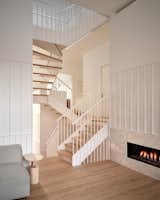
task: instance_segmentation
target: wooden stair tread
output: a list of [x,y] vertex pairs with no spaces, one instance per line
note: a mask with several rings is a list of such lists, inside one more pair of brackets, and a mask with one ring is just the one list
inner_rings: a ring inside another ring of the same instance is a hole
[[72,153],[66,150],[59,150],[58,153],[60,155],[65,156],[71,159],[72,159]]
[[72,147],[73,143],[66,143],[65,146],[68,147]]
[[43,81],[37,80],[33,80],[33,82],[38,83],[51,84],[53,84],[53,82],[49,81]]
[[72,153],[72,151],[73,143],[66,143],[65,145],[65,149],[70,152]]
[[45,54],[34,50],[32,51],[33,53],[33,55],[39,56],[44,58],[44,57],[50,60],[59,61],[57,62],[62,62],[62,59],[51,56]]
[[[71,153],[72,153],[72,151],[73,143],[66,143],[65,145],[65,149]],[[78,143],[74,143],[74,148],[78,150],[79,150],[81,146],[80,145],[80,141],[78,141]],[[74,141],[76,142],[76,140]],[[76,145],[78,144],[78,146]]]
[[48,96],[50,94],[33,94],[33,96]]
[[72,153],[66,150],[59,150],[58,152],[58,156],[63,160],[71,164],[72,162]]
[[54,69],[58,69],[61,70],[62,68],[63,67],[55,66],[51,66],[39,64],[31,64],[34,66],[42,68]]
[[50,74],[37,72],[33,72],[34,75],[49,76],[52,77],[56,77],[56,75],[54,74]]
[[50,91],[52,89],[46,88],[34,87],[31,89],[38,90],[45,90]]

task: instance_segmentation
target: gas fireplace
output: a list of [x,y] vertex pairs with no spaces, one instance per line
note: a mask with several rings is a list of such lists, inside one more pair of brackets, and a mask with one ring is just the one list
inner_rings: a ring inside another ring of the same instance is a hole
[[144,146],[139,145],[131,143],[128,142],[127,145],[127,156],[130,158],[146,163],[160,168],[160,150],[151,148]]

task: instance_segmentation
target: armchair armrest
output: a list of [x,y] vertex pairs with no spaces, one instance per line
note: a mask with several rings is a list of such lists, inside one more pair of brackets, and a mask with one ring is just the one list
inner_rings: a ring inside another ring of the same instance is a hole
[[25,160],[24,156],[22,160],[22,165],[26,168],[28,169],[30,165],[29,161]]

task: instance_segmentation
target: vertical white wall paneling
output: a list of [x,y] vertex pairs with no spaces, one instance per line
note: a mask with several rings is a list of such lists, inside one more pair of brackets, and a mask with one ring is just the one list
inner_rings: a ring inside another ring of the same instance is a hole
[[0,62],[0,136],[2,141],[3,137],[4,136],[9,134],[10,127],[9,126],[10,117],[9,116],[9,112],[10,104],[9,106],[10,99],[9,88],[10,82],[9,75],[10,71],[9,70],[9,66],[4,62]]
[[32,0],[23,1],[17,0],[12,1],[8,0],[0,0],[0,22],[1,26],[0,31],[0,73],[0,135],[0,145],[11,144],[21,144],[23,149],[23,153],[27,153],[31,152],[32,148],[32,86],[31,88],[32,80]]
[[136,71],[137,80],[136,84],[137,90],[137,100],[136,98],[137,106],[137,118],[136,116],[137,122],[137,132],[140,132],[140,70],[138,67]]
[[31,89],[32,78],[31,73],[31,65],[19,62],[2,61],[4,62],[0,62],[0,76],[1,74],[0,83],[0,95],[1,93],[0,104],[0,145],[11,144],[21,144],[23,148],[23,152],[31,152],[32,134],[32,124],[31,120],[32,114],[31,104],[32,106]]
[[33,135],[32,139],[33,137],[32,146],[32,152],[36,153],[40,153],[40,104],[33,104]]
[[[111,45],[111,69],[114,71],[126,70],[127,73],[131,73],[134,77],[132,68],[137,66],[137,77],[133,78],[133,82],[129,80],[129,76],[125,77],[128,79],[127,88],[127,100],[126,104],[127,116],[127,125],[126,129],[131,130],[135,130],[142,133],[149,134],[159,134],[160,132],[159,128],[160,124],[160,113],[159,109],[160,103],[159,98],[160,88],[159,64],[152,64],[158,61],[159,63],[160,53],[159,37],[160,33],[160,26],[158,26],[160,17],[159,6],[160,8],[160,1],[154,0],[142,0],[140,1],[136,1],[132,4],[129,7],[113,17],[111,21],[112,30]],[[136,84],[137,91],[129,91],[131,88],[130,84]],[[132,108],[132,113],[128,112],[130,107]],[[112,125],[117,121],[114,117]],[[118,128],[118,123],[113,127]],[[150,63],[149,66],[145,64]],[[131,103],[131,106],[127,105]],[[136,107],[136,110],[133,108]]]
[[160,134],[160,86],[160,64],[152,64],[150,65],[146,65],[116,72],[111,72],[112,86],[112,117],[111,115],[112,123],[113,128],[125,129],[137,132],[140,132],[148,134]]
[[144,72],[143,67],[140,67],[138,71],[139,71],[139,95],[138,93],[139,99],[139,131],[142,132],[143,132],[144,128]]
[[146,129],[146,133],[152,133],[152,82],[153,84],[152,77],[152,65],[148,65],[150,66],[146,66],[145,74],[145,78],[146,92],[145,96],[146,100],[146,119],[145,117],[146,123],[145,122]]
[[159,64],[155,64],[157,65],[154,65],[153,70],[153,74],[154,72],[153,77],[154,77],[153,82],[153,91],[154,89],[153,94],[153,115],[154,119],[153,124],[153,133],[157,135],[158,134],[160,134],[160,66]]

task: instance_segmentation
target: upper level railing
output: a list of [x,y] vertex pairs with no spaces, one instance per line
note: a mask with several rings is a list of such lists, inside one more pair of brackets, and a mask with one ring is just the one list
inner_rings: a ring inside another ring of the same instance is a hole
[[[56,43],[60,44],[69,45],[78,40],[87,33],[96,27],[102,24],[106,21],[106,17],[100,15],[93,11],[71,3],[69,1],[63,0],[50,0],[46,2],[42,0],[33,0],[33,8],[32,12],[33,18],[33,26],[36,27],[42,28],[44,29],[43,34],[44,36],[45,30],[49,30],[54,34],[49,34],[50,40],[51,40]],[[47,32],[46,32],[47,35],[49,33]]]

